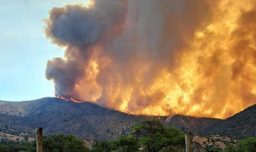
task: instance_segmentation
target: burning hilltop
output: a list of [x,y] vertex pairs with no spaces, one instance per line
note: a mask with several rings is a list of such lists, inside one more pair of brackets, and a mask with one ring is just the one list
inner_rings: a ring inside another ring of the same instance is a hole
[[238,1],[230,0],[215,1],[209,0],[181,0],[177,1],[163,0],[159,1],[153,0],[95,0],[89,1],[89,5],[70,5],[60,8],[54,8],[50,11],[50,15],[46,22],[46,34],[54,43],[65,49],[65,56],[48,61],[46,72],[47,79],[54,81],[57,96],[65,97],[87,101],[91,101],[121,111],[134,114],[163,115],[168,115],[177,113],[186,115],[225,118],[255,103],[256,95],[256,29],[256,2],[249,0]]

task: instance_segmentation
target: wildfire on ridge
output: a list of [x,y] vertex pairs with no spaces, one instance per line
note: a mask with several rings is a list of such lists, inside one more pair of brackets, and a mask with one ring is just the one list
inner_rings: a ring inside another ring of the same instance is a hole
[[67,46],[65,56],[66,60],[58,58],[48,62],[46,74],[47,78],[54,81],[57,95],[61,97],[69,96],[84,101],[89,101],[132,114],[159,115],[183,114],[200,117],[206,117],[225,118],[234,114],[251,105],[256,103],[256,4],[251,0],[236,1],[232,0],[213,1],[209,0],[198,0],[192,1],[184,0],[176,1],[162,0],[161,3],[151,0],[131,1],[121,0],[111,0],[107,2],[103,0],[90,1],[90,9],[76,6],[69,6],[62,8],[56,8],[51,11],[46,30],[47,35],[56,43],[61,46]]
[[82,102],[71,97],[61,96],[57,96],[56,94],[56,98],[58,98],[66,101],[78,103],[82,103]]

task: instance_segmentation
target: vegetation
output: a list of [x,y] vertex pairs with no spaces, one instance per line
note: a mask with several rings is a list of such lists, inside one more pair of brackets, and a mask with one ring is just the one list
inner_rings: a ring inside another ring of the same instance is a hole
[[[162,125],[159,121],[147,121],[140,124],[133,126],[131,133],[127,136],[123,136],[114,141],[105,141],[97,142],[92,146],[91,152],[134,152],[138,151],[149,152],[157,152],[174,151],[176,152],[184,150],[184,134],[180,131],[176,129],[172,128],[167,128]],[[90,150],[85,147],[84,142],[78,139],[74,136],[54,135],[52,136],[48,136],[43,138],[43,144],[45,152],[87,152]],[[21,142],[23,143],[5,143],[0,146],[0,152],[14,152],[18,151],[35,152],[35,143]]]
[[4,142],[0,143],[0,152],[33,152],[37,151],[35,149],[35,144],[33,143],[24,142],[20,142],[16,143],[18,142],[2,141]]
[[208,145],[206,148],[206,152],[222,152],[224,151],[220,148],[218,148],[211,146]]
[[[184,151],[185,144],[184,141],[184,133],[174,128],[169,128],[164,126],[158,121],[146,121],[142,123],[134,126],[133,126],[130,134],[121,137],[116,140],[112,141],[100,141],[95,143],[90,150],[86,147],[83,141],[73,136],[56,135],[44,137],[43,139],[44,151],[47,152],[180,152]],[[2,141],[0,145],[0,152],[21,152],[19,151],[28,152],[35,152],[35,142],[30,143],[26,142],[22,142],[16,143],[14,142]],[[256,137],[250,137],[240,141],[235,145],[230,145],[225,148],[224,152],[256,152]],[[220,152],[224,150],[219,149],[215,149],[210,146],[206,148],[208,152]]]
[[93,146],[92,151],[93,152],[134,152],[138,151],[149,152],[165,152],[174,151],[176,152],[183,151],[185,145],[184,140],[184,134],[180,131],[174,128],[167,128],[162,125],[159,121],[146,121],[141,124],[133,126],[131,134],[122,137],[115,141],[109,142],[98,142]]
[[88,148],[86,148],[83,141],[79,139],[78,139],[74,136],[55,135],[54,135],[53,136],[49,136],[44,138],[43,140],[44,152],[87,152],[89,151]]
[[239,141],[237,145],[229,145],[225,150],[225,152],[256,152],[256,137],[250,137]]
[[[44,152],[86,152],[90,151],[86,148],[83,141],[73,136],[55,135],[51,136],[48,136],[43,138],[43,142]],[[35,152],[36,150],[36,146],[35,142],[30,143],[28,142],[15,142],[5,141],[0,144],[0,152]]]

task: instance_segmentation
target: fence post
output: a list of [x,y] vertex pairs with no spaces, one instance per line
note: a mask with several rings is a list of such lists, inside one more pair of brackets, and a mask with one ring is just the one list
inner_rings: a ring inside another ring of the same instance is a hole
[[185,152],[192,152],[192,134],[187,132],[185,132],[185,146],[186,144]]
[[43,140],[42,142],[43,134],[43,128],[37,128],[36,131],[36,152],[43,152]]

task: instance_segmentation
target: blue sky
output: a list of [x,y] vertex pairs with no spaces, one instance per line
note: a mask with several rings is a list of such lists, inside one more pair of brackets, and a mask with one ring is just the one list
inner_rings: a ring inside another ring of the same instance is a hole
[[53,82],[49,81],[45,78],[45,71],[47,60],[60,56],[63,56],[64,51],[60,48],[49,41],[44,33],[44,28],[45,26],[44,21],[48,16],[49,10],[54,7],[60,7],[68,4],[85,3],[87,0],[1,0],[0,3],[1,8],[0,11],[0,66],[0,100],[16,101],[29,100],[49,96],[54,96],[54,86]]

